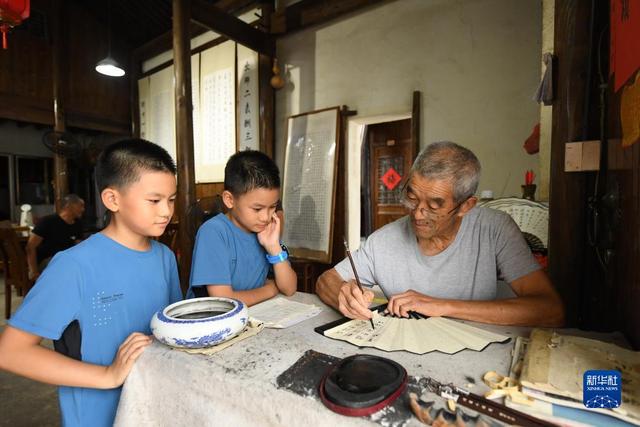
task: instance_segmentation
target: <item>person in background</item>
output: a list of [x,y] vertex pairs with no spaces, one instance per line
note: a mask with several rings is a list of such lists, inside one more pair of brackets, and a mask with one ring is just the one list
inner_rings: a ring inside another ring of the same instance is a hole
[[83,229],[81,219],[85,209],[84,200],[75,194],[68,194],[62,198],[59,212],[41,218],[32,231],[26,246],[27,262],[29,270],[29,277],[35,281],[40,274],[54,255],[73,246],[81,240]]
[[228,210],[226,214],[219,214],[202,224],[197,233],[193,256],[190,283],[187,298],[198,296],[215,296],[236,298],[250,306],[273,297],[280,293],[289,296],[295,293],[298,279],[288,260],[288,250],[280,243],[281,220],[276,211],[280,196],[280,183],[279,170],[273,161],[263,153],[252,150],[239,152],[230,157],[225,167],[224,191],[221,198]]

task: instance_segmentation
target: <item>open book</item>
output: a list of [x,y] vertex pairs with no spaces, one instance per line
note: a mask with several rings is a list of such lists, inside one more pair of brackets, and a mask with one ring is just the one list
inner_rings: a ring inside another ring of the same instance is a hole
[[285,328],[293,325],[315,316],[321,312],[322,308],[312,304],[306,304],[293,301],[281,297],[277,297],[260,303],[249,308],[249,316],[263,322],[267,328]]

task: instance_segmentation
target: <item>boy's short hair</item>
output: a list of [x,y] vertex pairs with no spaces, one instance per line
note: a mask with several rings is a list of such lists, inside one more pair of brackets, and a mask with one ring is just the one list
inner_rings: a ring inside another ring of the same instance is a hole
[[134,138],[120,141],[108,146],[100,155],[95,168],[97,188],[100,193],[106,188],[111,187],[119,189],[123,189],[140,179],[140,171],[155,171],[176,174],[176,167],[174,161],[165,149],[147,140]]
[[227,162],[225,168],[224,189],[230,192],[235,196],[239,196],[257,188],[274,189],[280,189],[280,181],[279,170],[276,164],[268,156],[261,152],[253,150],[245,150],[237,153],[231,156]]

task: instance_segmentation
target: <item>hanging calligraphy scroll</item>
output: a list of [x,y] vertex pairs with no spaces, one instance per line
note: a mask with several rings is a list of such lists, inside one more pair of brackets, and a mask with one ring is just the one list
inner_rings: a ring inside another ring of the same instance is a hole
[[258,53],[241,45],[237,45],[237,75],[238,79],[237,100],[237,130],[239,150],[260,150],[259,131],[259,92]]

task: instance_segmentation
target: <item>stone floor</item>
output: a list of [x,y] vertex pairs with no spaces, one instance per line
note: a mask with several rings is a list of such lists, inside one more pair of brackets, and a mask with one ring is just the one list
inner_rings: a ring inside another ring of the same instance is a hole
[[[60,426],[60,418],[56,387],[40,383],[5,372],[0,370],[0,426],[23,427]],[[0,271],[0,332],[6,325],[4,300],[5,296],[4,278]],[[16,296],[14,290],[11,307],[12,314],[17,309],[23,299]],[[45,341],[43,345],[51,347],[51,341]]]

